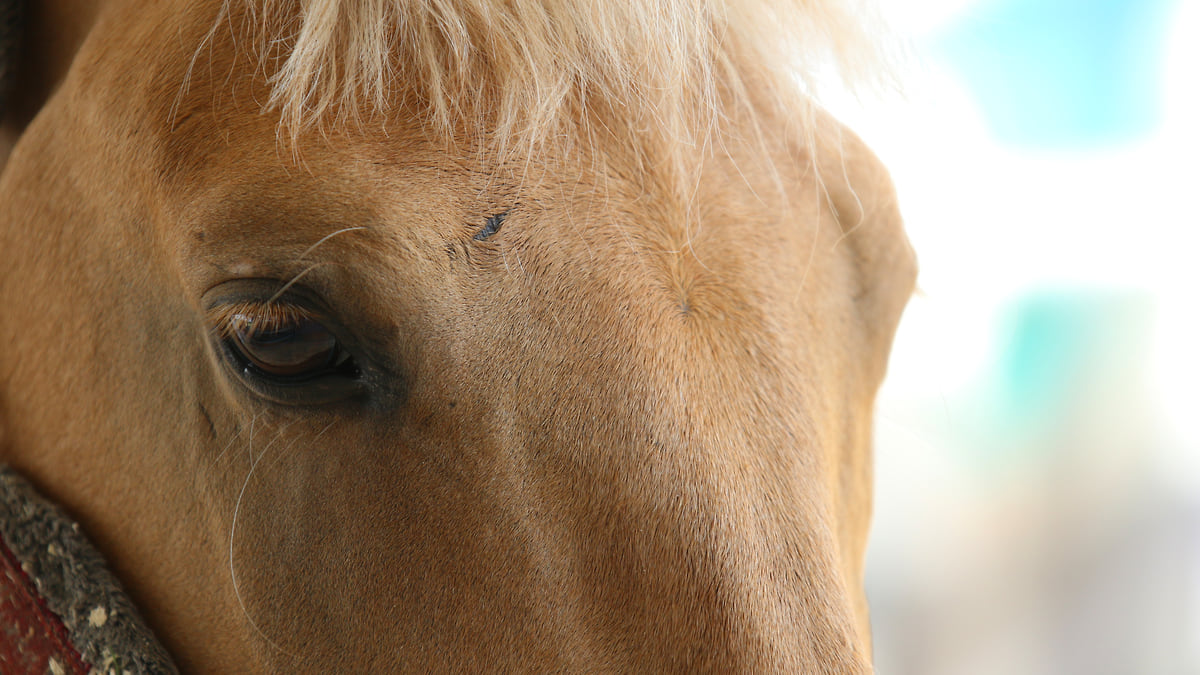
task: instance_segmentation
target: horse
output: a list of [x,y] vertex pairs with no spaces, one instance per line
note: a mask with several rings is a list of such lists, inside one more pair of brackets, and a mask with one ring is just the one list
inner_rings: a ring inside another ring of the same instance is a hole
[[811,85],[829,61],[851,75],[870,63],[871,33],[832,0],[672,0],[650,4],[559,0],[192,0],[165,4],[113,0],[29,0],[8,61],[0,176],[0,459],[76,520],[182,672],[871,672],[870,628],[862,575],[871,506],[871,416],[893,335],[917,274],[888,171],[860,139],[817,104]]

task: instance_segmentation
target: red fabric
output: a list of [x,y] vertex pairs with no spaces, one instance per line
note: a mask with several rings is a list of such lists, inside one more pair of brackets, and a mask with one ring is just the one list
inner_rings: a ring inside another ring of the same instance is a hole
[[43,674],[84,675],[92,670],[71,643],[68,632],[62,621],[46,605],[33,582],[21,569],[15,557],[0,538],[0,673],[7,675]]

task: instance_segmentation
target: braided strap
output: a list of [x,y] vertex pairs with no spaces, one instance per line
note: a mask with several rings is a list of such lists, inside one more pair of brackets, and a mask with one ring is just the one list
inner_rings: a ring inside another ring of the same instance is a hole
[[178,673],[175,666],[134,609],[132,603],[78,527],[60,509],[37,494],[30,485],[9,468],[0,466],[0,672],[10,675],[29,673],[62,675],[80,673],[167,675]]

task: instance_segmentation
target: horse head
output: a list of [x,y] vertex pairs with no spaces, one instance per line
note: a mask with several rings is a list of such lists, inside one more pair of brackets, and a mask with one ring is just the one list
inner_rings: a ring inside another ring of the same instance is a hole
[[871,503],[871,411],[895,328],[916,273],[887,172],[861,141],[809,101],[792,76],[770,65],[776,29],[803,25],[812,37],[848,30],[822,2],[757,12],[759,2],[673,2],[663,16],[588,3],[472,2],[141,3],[49,1],[27,7],[0,152],[0,457],[76,517],[180,666],[194,671],[869,672],[871,651],[861,570]]

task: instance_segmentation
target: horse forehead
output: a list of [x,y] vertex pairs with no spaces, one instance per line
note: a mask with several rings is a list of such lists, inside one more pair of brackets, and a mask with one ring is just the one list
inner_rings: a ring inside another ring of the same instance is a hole
[[[461,205],[467,194],[491,193],[478,203],[505,206],[504,196],[529,177],[530,163],[503,180],[472,160],[472,152],[448,152],[459,139],[433,143],[419,121],[419,109],[390,110],[385,125],[347,123],[334,129],[315,127],[301,139],[290,139],[277,111],[265,109],[271,87],[252,49],[239,43],[235,17],[219,24],[222,2],[205,0],[178,6],[121,2],[110,5],[85,49],[89,58],[78,59],[66,92],[91,113],[73,121],[87,125],[110,155],[154,173],[148,178],[162,190],[169,210],[198,196],[199,189],[243,201],[277,202],[372,202],[395,212],[430,203]],[[531,201],[593,212],[623,210],[635,216],[651,267],[696,245],[686,205],[646,199],[646,193],[665,188],[612,179],[624,170],[573,181],[553,177]],[[628,245],[632,237],[615,227],[602,232],[591,223],[572,221],[573,235],[559,243],[585,244],[590,262],[600,248]],[[605,150],[602,162],[630,158]],[[577,165],[595,162],[597,157],[580,157]],[[157,55],[148,68],[145,56],[148,51]],[[636,177],[644,182],[659,178],[651,174]]]
[[[267,84],[246,51],[239,52],[229,32],[212,28],[220,3],[200,1],[173,15],[180,8],[117,6],[93,47],[102,58],[85,59],[74,88],[100,102],[110,135],[130,149],[130,158],[149,157],[168,199],[183,202],[207,189],[208,198],[190,202],[215,206],[191,219],[166,219],[167,226],[183,236],[209,227],[206,246],[233,249],[283,242],[297,253],[337,229],[366,223],[402,238],[426,236],[439,225],[439,244],[454,226],[462,228],[512,206],[511,200],[473,197],[504,185],[464,160],[438,153],[416,125],[402,123],[358,137],[357,143],[339,146],[315,133],[312,142],[295,148],[281,142],[277,115],[262,114]],[[730,344],[758,353],[768,350],[762,341],[787,332],[805,332],[783,307],[768,315],[766,304],[772,294],[795,300],[799,292],[785,293],[782,285],[796,281],[785,265],[760,265],[764,258],[802,257],[812,246],[796,227],[784,232],[754,227],[763,209],[718,205],[718,201],[751,201],[738,186],[716,185],[693,214],[646,197],[636,186],[613,179],[597,184],[576,185],[554,184],[517,211],[541,212],[536,233],[527,234],[517,256],[488,255],[508,276],[540,277],[542,298],[575,303],[576,320],[692,322],[691,334],[706,333],[708,342]],[[667,335],[646,336],[630,328],[629,341],[645,339],[663,349],[682,347],[672,322]],[[522,222],[517,212],[501,236],[512,235]],[[153,67],[145,67],[146,50],[160,54]],[[818,278],[823,272],[819,264],[804,273]],[[605,307],[600,318],[582,312]],[[687,365],[685,358],[657,370]],[[270,216],[285,204],[284,218]],[[587,222],[588,215],[601,217],[604,222]],[[704,222],[687,223],[694,213]]]

